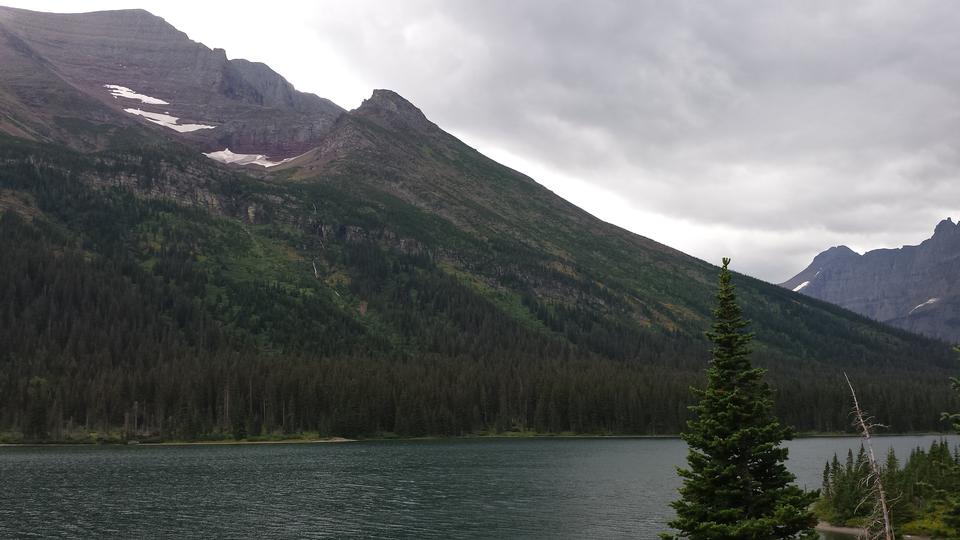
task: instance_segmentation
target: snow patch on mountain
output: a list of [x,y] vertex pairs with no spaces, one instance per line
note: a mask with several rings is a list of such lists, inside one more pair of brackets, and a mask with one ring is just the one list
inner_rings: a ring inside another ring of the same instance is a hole
[[114,98],[122,98],[139,100],[143,103],[148,104],[152,104],[165,105],[169,104],[167,101],[138,93],[129,88],[118,85],[106,84],[105,86]]
[[799,292],[800,291],[810,284],[810,281],[804,281],[804,282],[800,284],[792,290],[795,292]]
[[150,112],[139,109],[126,108],[125,112],[143,117],[150,122],[169,128],[182,133],[195,131],[203,129],[213,129],[217,126],[200,124],[179,124],[179,118],[167,114]]
[[925,306],[930,305],[939,301],[939,298],[931,298],[926,301],[916,306],[908,312],[908,315],[912,314],[915,311],[920,308]]
[[225,148],[224,150],[203,154],[209,158],[226,164],[249,165],[258,165],[267,168],[279,165],[295,158],[289,158],[279,161],[271,161],[267,156],[259,154],[245,154],[235,153],[229,150],[229,148]]

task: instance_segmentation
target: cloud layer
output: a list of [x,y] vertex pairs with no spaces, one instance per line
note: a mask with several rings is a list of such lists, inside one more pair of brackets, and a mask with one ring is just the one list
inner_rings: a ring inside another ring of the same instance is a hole
[[[955,2],[808,2],[512,1],[422,0],[301,3],[274,1],[265,13],[257,3],[237,3],[230,12],[203,4],[146,1],[145,6],[209,46],[270,64],[300,87],[352,108],[375,87],[393,88],[421,107],[431,119],[491,156],[525,172],[600,217],[713,262],[731,254],[736,269],[773,281],[782,281],[803,268],[818,251],[841,242],[859,250],[917,242],[929,236],[938,219],[957,214],[960,115],[960,5]],[[68,2],[62,9],[116,7],[117,1]],[[33,9],[50,8],[40,0]]]
[[[896,3],[776,2],[452,2],[440,0],[388,5],[377,3],[354,5],[349,14],[318,10],[310,24],[328,47],[336,50],[369,81],[405,93],[441,124],[480,146],[498,147],[541,165],[546,176],[572,177],[622,199],[638,213],[656,216],[663,230],[636,230],[655,239],[669,239],[698,255],[716,261],[722,249],[738,258],[744,271],[772,280],[783,280],[803,267],[816,252],[836,243],[849,243],[860,249],[916,242],[928,236],[937,221],[956,211],[960,196],[958,139],[960,121],[960,4],[945,2]],[[630,226],[631,216],[602,214],[603,218]],[[564,180],[545,181],[563,194]]]

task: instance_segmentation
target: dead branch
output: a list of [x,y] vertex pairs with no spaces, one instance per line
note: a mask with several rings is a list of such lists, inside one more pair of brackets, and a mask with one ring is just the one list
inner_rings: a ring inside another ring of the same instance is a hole
[[864,480],[867,491],[867,495],[864,500],[870,498],[874,500],[874,511],[867,525],[867,531],[871,538],[882,538],[886,540],[894,540],[895,536],[891,520],[885,491],[882,482],[881,471],[876,459],[871,439],[871,430],[878,427],[864,412],[860,406],[853,385],[844,371],[844,376],[848,385],[853,401],[853,407],[854,425],[860,433],[865,443],[870,471]]

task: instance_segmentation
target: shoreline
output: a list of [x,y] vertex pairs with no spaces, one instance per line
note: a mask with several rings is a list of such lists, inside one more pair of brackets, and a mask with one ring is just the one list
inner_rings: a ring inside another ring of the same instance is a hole
[[133,444],[127,443],[126,446],[182,446],[205,445],[213,446],[222,445],[257,445],[280,444],[335,444],[351,442],[356,442],[358,440],[341,437],[331,437],[319,439],[287,439],[256,441],[238,440],[206,441],[174,441],[152,442],[141,442]]
[[[322,438],[297,438],[266,440],[239,440],[227,439],[219,440],[175,441],[127,442],[67,441],[16,443],[0,443],[0,448],[9,447],[60,447],[83,446],[173,446],[295,444],[312,444],[358,442],[473,440],[522,440],[545,439],[647,439],[651,440],[668,439],[679,439],[681,435],[631,435],[627,434],[615,435],[587,434],[542,434],[513,432],[498,434],[473,434],[454,436],[392,437],[348,438],[338,436]],[[858,438],[858,434],[826,433],[807,433],[793,437],[794,439],[833,438]],[[890,433],[872,436],[876,438],[914,436],[951,436],[953,433],[925,432],[917,433]]]
[[[869,536],[866,530],[862,528],[853,527],[833,526],[826,522],[820,521],[815,528],[815,531],[819,533],[829,533],[847,536],[852,540],[867,539]],[[931,540],[931,538],[926,536],[912,535],[907,534],[901,537],[905,540]]]
[[865,529],[853,527],[833,526],[826,522],[820,521],[815,528],[815,531],[819,533],[830,533],[848,536],[852,539],[864,539],[869,537]]
[[219,446],[287,444],[336,444],[354,442],[358,440],[341,437],[330,437],[318,439],[285,439],[254,441],[244,440],[181,441],[139,442],[62,442],[40,443],[0,443],[0,448],[9,447],[86,447],[91,446],[132,447],[143,446],[147,447],[166,446]]

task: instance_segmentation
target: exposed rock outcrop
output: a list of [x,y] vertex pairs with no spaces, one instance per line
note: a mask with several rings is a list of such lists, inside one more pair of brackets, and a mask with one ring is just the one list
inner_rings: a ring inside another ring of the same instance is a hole
[[906,329],[960,344],[960,225],[948,218],[938,223],[932,237],[915,246],[906,246],[896,249],[878,249],[859,255],[845,246],[834,247],[818,255],[807,268],[781,285],[796,291],[846,308],[869,317]]
[[360,107],[350,113],[356,116],[395,130],[413,130],[423,133],[438,132],[439,128],[432,122],[428,120],[421,110],[394,91],[383,89],[376,89],[370,98],[363,101]]
[[[192,40],[164,20],[140,9],[76,14],[54,14],[0,7],[0,33],[7,37],[0,41],[0,58],[17,57],[17,63],[4,61],[4,86],[16,85],[37,76],[31,72],[39,66],[45,77],[15,91],[19,107],[3,107],[17,112],[15,119],[0,122],[0,129],[16,135],[17,124],[46,126],[52,123],[40,117],[50,115],[52,99],[33,107],[30,94],[47,92],[46,87],[60,88],[59,116],[88,117],[88,113],[72,109],[109,109],[134,121],[142,121],[122,111],[130,108],[173,117],[181,122],[214,127],[174,135],[206,152],[228,149],[238,153],[264,154],[275,161],[295,156],[315,147],[345,110],[328,100],[295,90],[291,84],[266,65],[244,60],[229,60],[222,49],[211,49]],[[116,85],[153,99],[149,102],[111,93],[104,85]],[[53,128],[46,138],[42,128],[35,128],[40,137],[74,144],[74,139],[59,140]],[[0,100],[10,91],[0,86]]]

